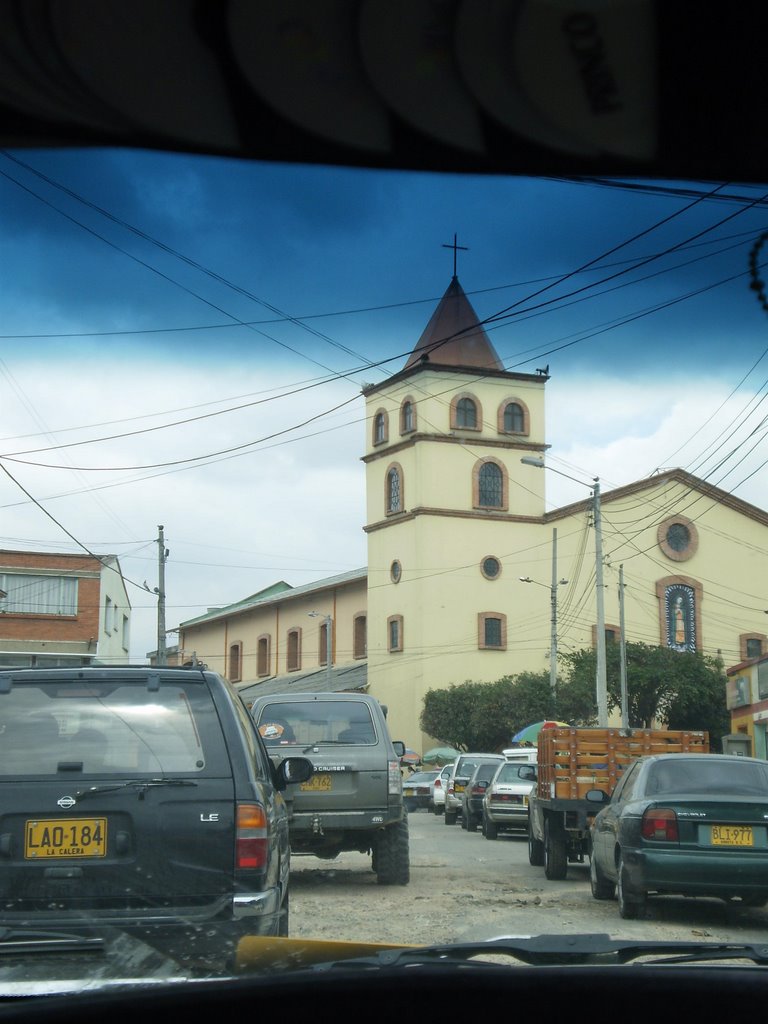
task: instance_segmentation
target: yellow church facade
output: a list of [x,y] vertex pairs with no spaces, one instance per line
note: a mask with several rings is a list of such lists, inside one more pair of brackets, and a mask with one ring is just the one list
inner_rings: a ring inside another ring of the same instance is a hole
[[768,513],[681,470],[670,470],[605,493],[596,481],[584,481],[584,500],[556,510],[545,510],[548,463],[545,399],[548,367],[529,374],[506,372],[455,276],[402,370],[380,384],[365,387],[366,435],[363,459],[366,467],[368,567],[294,590],[284,584],[180,625],[180,643],[204,662],[232,677],[231,652],[237,652],[237,681],[252,695],[264,688],[365,688],[387,706],[391,733],[421,753],[434,741],[420,732],[419,717],[427,691],[467,681],[492,681],[526,671],[546,672],[561,653],[618,641],[623,607],[626,640],[720,655],[726,667],[768,654],[768,619],[760,595],[768,554]]

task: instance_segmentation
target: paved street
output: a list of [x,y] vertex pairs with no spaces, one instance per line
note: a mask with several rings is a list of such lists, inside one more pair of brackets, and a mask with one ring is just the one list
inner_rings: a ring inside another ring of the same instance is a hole
[[380,887],[370,868],[370,858],[359,854],[344,854],[334,861],[320,861],[311,857],[293,857],[291,935],[387,942],[443,942],[511,934],[602,932],[618,937],[723,941],[764,941],[768,932],[768,911],[739,910],[716,900],[695,900],[671,897],[649,902],[648,918],[638,921],[622,921],[615,902],[598,902],[591,897],[587,866],[571,866],[565,881],[548,882],[542,869],[529,865],[526,839],[501,834],[497,841],[486,840],[480,832],[468,833],[459,826],[445,826],[443,818],[419,811],[409,816],[411,840],[411,883],[404,887]]

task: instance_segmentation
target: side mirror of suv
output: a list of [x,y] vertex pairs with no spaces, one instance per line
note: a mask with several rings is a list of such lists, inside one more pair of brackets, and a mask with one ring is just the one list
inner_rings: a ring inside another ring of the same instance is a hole
[[406,749],[404,741],[392,741],[392,745],[397,756],[401,758],[405,755]]
[[309,780],[313,773],[313,764],[309,759],[301,757],[289,757],[281,761],[275,772],[275,780],[277,788],[281,790],[292,784],[301,783]]

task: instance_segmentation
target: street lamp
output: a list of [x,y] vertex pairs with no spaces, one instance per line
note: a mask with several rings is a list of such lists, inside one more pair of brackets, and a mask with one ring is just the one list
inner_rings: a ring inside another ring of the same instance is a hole
[[[607,706],[607,684],[603,572],[602,538],[599,478],[595,477],[593,481],[593,514],[595,534],[595,548],[597,641],[596,694],[598,722],[599,727],[606,727],[608,723]],[[529,456],[520,458],[522,463],[542,469],[546,469],[586,486],[584,482],[544,463],[543,459]]]
[[[328,690],[330,691],[331,687],[332,669],[332,617],[329,613],[323,617],[323,621],[326,631],[326,666]],[[321,613],[317,611],[308,612],[309,617],[317,618],[321,617]]]

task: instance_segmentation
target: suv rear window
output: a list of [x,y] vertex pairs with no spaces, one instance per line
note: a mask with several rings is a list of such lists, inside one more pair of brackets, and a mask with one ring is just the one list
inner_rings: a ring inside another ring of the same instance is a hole
[[101,775],[202,773],[214,763],[221,768],[225,765],[226,753],[211,694],[205,685],[163,685],[152,689],[147,680],[127,682],[88,679],[16,683],[0,695],[0,744],[3,754],[0,764],[0,776],[42,776],[68,772],[97,773]]
[[309,701],[277,702],[265,705],[259,714],[257,722],[259,731],[267,746],[278,746],[292,744],[335,743],[342,744],[375,744],[377,740],[375,727],[368,705],[361,701]]

